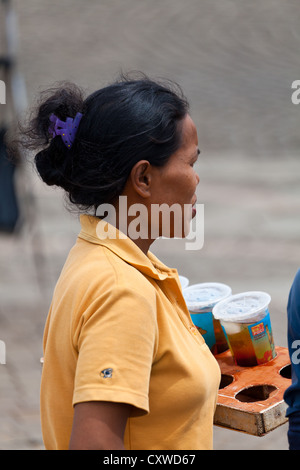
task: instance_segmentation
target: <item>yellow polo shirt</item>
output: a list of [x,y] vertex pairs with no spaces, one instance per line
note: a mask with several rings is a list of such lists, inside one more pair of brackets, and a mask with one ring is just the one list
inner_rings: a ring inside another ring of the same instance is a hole
[[177,271],[166,267],[149,251],[147,257],[130,238],[98,238],[108,224],[88,215],[81,216],[82,228],[76,243],[71,250],[56,286],[44,332],[44,360],[41,385],[41,419],[44,442],[47,449],[68,449],[73,419],[73,404],[89,401],[106,401],[127,403],[133,405],[133,412],[127,423],[124,441],[126,449],[196,449],[211,449],[213,442],[213,420],[220,377],[218,364],[198,331],[193,324],[183,298]]

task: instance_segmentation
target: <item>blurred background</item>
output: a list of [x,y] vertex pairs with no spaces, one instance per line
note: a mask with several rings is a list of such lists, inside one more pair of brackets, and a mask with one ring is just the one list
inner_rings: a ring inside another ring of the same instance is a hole
[[[154,78],[171,78],[181,85],[191,105],[191,114],[197,126],[201,153],[197,169],[199,173],[198,200],[205,208],[205,236],[203,249],[196,251],[187,251],[182,240],[157,240],[151,250],[167,265],[174,267],[193,284],[199,282],[223,282],[231,286],[233,293],[251,290],[266,290],[272,297],[270,308],[275,344],[286,347],[286,306],[290,287],[300,262],[300,174],[299,145],[300,107],[292,103],[292,82],[300,78],[299,56],[300,44],[300,4],[294,0],[251,0],[184,0],[63,0],[0,0],[0,56],[12,59],[0,62],[0,77],[7,85],[6,104],[0,104],[0,129],[14,129],[15,122],[35,103],[40,91],[61,80],[73,80],[89,93],[114,80],[121,72],[142,71]],[[0,178],[0,209],[11,207],[12,220],[0,227],[0,338],[6,344],[6,363],[0,365],[0,449],[43,449],[39,417],[39,391],[43,329],[54,286],[69,250],[74,243],[79,230],[78,216],[67,211],[62,191],[44,186],[39,180],[32,165],[21,154],[7,179]],[[286,424],[260,438],[215,427],[215,449],[287,449]],[[14,186],[7,189],[6,182],[11,180]]]

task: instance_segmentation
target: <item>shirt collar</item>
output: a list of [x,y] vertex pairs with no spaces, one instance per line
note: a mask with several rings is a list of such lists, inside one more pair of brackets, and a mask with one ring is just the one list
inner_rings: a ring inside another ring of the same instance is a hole
[[143,253],[141,249],[128,237],[123,233],[107,222],[96,217],[88,215],[80,215],[81,230],[79,234],[79,238],[89,241],[89,242],[103,246],[110,250],[125,261],[133,266],[143,273],[157,280],[164,280],[170,276],[174,276],[174,273],[178,273],[176,269],[169,268],[162,263],[155,255],[148,251],[147,255]]

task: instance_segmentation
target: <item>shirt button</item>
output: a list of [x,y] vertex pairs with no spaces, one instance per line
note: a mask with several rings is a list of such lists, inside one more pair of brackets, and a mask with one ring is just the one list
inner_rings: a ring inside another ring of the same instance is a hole
[[197,335],[197,328],[193,326],[191,327],[190,328],[191,332],[195,335]]

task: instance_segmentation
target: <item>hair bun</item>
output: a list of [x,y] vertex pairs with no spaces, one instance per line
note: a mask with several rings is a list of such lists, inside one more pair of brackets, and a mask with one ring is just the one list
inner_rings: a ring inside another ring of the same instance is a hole
[[52,151],[54,150],[49,148],[54,146],[51,143],[50,147],[39,152],[35,157],[35,162],[37,170],[41,178],[47,185],[52,186],[57,186],[69,191],[71,186],[70,182],[66,176],[67,174],[67,159],[61,161],[63,156],[59,157],[59,154]]

